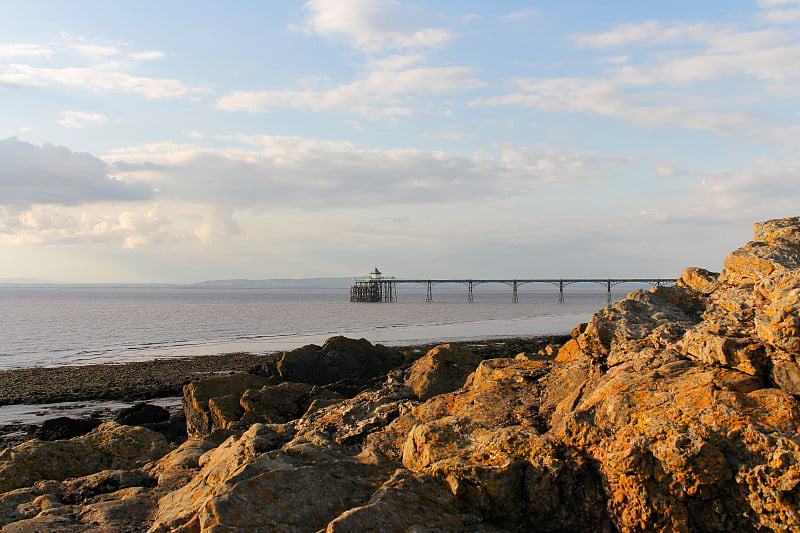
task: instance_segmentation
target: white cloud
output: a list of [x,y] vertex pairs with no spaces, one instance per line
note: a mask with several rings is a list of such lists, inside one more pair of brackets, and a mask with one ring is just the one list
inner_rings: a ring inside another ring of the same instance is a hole
[[708,131],[720,134],[731,134],[748,129],[765,121],[764,117],[759,116],[751,112],[718,112],[693,109],[680,105],[680,98],[673,98],[671,105],[663,105],[660,98],[653,98],[652,106],[640,103],[647,100],[647,94],[632,95],[621,92],[619,87],[611,81],[574,78],[517,80],[517,85],[523,91],[477,100],[472,105],[532,107],[544,111],[557,111],[618,118],[627,120],[637,125],[648,127],[675,125],[690,129]]
[[800,20],[800,8],[795,8],[791,9],[780,9],[770,10],[762,14],[761,17],[762,21],[771,24],[791,24]]
[[33,44],[0,44],[0,58],[22,57],[45,58],[52,56],[53,52],[52,48]]
[[406,69],[414,65],[425,62],[426,58],[423,54],[395,54],[379,59],[374,60],[370,63],[368,65],[370,69],[378,71],[383,70],[390,70],[394,71]]
[[652,46],[670,43],[706,42],[712,37],[730,31],[732,27],[719,24],[690,24],[678,23],[666,24],[655,19],[640,23],[630,23],[622,24],[606,32],[595,34],[575,34],[570,37],[578,46],[593,48],[606,48],[632,45],[643,46]]
[[204,218],[201,224],[197,225],[192,231],[201,244],[209,244],[218,241],[227,239],[232,235],[239,234],[241,230],[230,209],[217,209],[214,213]]
[[206,89],[188,87],[178,80],[172,79],[161,79],[146,77],[138,77],[116,70],[107,70],[101,67],[80,67],[48,68],[19,64],[0,65],[0,83],[8,83],[31,86],[44,86],[56,84],[96,91],[108,91],[140,94],[150,99],[174,98],[211,92]]
[[108,121],[108,117],[100,113],[75,111],[67,110],[60,113],[62,118],[56,122],[63,127],[82,128],[88,123],[104,123]]
[[166,53],[159,51],[143,51],[145,52],[132,53],[127,56],[134,60],[138,60],[142,61],[149,60],[157,60],[162,59],[166,57]]
[[761,7],[772,7],[786,5],[800,5],[800,0],[758,0],[758,5]]
[[4,169],[0,175],[0,201],[3,205],[25,207],[34,204],[78,205],[103,201],[132,201],[149,199],[153,192],[149,186],[139,182],[126,182],[110,175],[107,165],[101,160],[89,154],[73,152],[66,148],[50,145],[39,146],[19,141],[15,137],[0,141],[0,168]]
[[695,193],[698,198],[703,198],[703,203],[706,209],[710,209],[720,214],[726,212],[736,212],[740,215],[750,215],[755,220],[762,217],[796,216],[797,206],[800,201],[800,187],[797,177],[800,172],[800,159],[787,158],[761,160],[745,168],[730,171],[708,172],[698,172],[692,173],[699,182],[695,188]]
[[27,243],[55,245],[107,244],[132,249],[155,243],[174,242],[182,240],[181,236],[174,233],[172,226],[174,221],[162,215],[154,208],[146,208],[139,212],[130,210],[117,213],[71,208],[49,205],[36,205],[15,215],[0,211],[0,244],[9,244],[18,245]]
[[72,44],[71,47],[72,48],[79,53],[91,59],[96,60],[102,59],[119,54],[120,52],[116,47],[90,44]]
[[306,24],[306,31],[328,38],[342,37],[357,48],[372,52],[397,48],[417,48],[436,47],[451,41],[454,36],[445,29],[423,26],[426,17],[422,13],[392,0],[310,0],[304,5],[310,14]]
[[564,186],[603,178],[626,161],[595,155],[553,150],[533,150],[504,146],[496,146],[490,154],[462,155],[416,150],[369,150],[350,143],[275,136],[237,136],[237,140],[258,148],[217,150],[196,148],[190,145],[163,144],[132,147],[111,152],[105,158],[130,177],[146,181],[158,189],[160,198],[179,198],[187,201],[238,208],[276,206],[308,209],[371,206],[399,203],[417,203],[483,200],[489,198],[528,194],[543,187]]
[[285,107],[318,111],[323,110],[344,110],[374,117],[389,115],[409,115],[412,111],[403,104],[405,97],[412,97],[418,93],[440,93],[482,87],[486,84],[473,76],[473,69],[462,67],[439,67],[437,68],[417,68],[405,70],[381,70],[372,72],[362,79],[324,91],[305,90],[301,91],[288,90],[272,91],[236,91],[226,94],[217,101],[217,109],[233,111],[267,112],[273,109]]
[[513,21],[531,17],[539,15],[540,11],[536,9],[530,8],[517,11],[506,15],[501,18],[506,21]]
[[600,59],[599,62],[603,63],[614,64],[623,64],[629,62],[632,56],[626,55],[619,55],[617,56],[611,56],[605,57]]
[[[492,97],[477,99],[473,104],[533,107],[538,110],[576,113],[617,118],[645,127],[673,126],[725,135],[777,137],[766,126],[774,128],[787,119],[785,115],[771,116],[757,104],[766,104],[766,97],[759,102],[753,100],[754,90],[784,98],[794,98],[800,89],[800,41],[795,32],[772,27],[744,31],[731,24],[686,23],[651,21],[623,24],[601,33],[571,35],[572,42],[581,47],[603,49],[622,46],[628,54],[602,58],[598,61],[608,66],[602,76],[581,78],[519,79],[514,84],[518,90]],[[635,47],[652,47],[656,50],[643,55],[636,52]],[[696,94],[715,94],[712,98],[696,98]],[[738,91],[747,82],[748,94]],[[723,89],[717,84],[729,82]]]

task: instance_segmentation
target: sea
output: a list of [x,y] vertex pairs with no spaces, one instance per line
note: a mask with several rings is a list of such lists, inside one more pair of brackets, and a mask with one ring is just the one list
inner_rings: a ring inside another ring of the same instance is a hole
[[[565,288],[565,302],[558,303],[558,290],[519,288],[518,303],[513,303],[510,286],[476,286],[472,303],[467,301],[467,287],[434,286],[434,301],[426,302],[426,289],[399,286],[395,303],[351,303],[348,289],[230,289],[38,285],[34,286],[0,286],[0,370],[26,368],[125,362],[245,352],[264,354],[293,349],[308,344],[320,344],[333,335],[343,335],[392,346],[566,334],[608,303],[605,289]],[[85,401],[52,404],[0,406],[0,424],[36,424],[57,416],[84,416],[99,409],[117,409],[131,405],[119,402]],[[154,400],[173,410],[181,408],[180,397]],[[632,288],[611,292],[612,301],[624,297]]]
[[[30,286],[26,287],[0,287],[0,370],[34,367],[112,363],[239,352],[270,353],[323,342],[328,336],[341,335],[397,346],[426,343],[567,333],[606,304],[606,290],[565,289],[565,303],[559,303],[557,289],[519,289],[519,303],[511,303],[511,287],[474,288],[474,302],[467,302],[467,287],[433,287],[434,302],[425,302],[425,288],[398,288],[397,301],[389,303],[350,303],[348,289],[222,289],[134,287]],[[627,291],[614,291],[613,300],[624,296]]]

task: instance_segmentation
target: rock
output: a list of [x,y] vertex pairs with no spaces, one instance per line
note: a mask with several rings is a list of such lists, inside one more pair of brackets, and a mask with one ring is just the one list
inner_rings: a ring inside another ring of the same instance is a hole
[[[342,453],[320,441],[316,443],[300,440],[287,444],[280,450],[269,450],[269,442],[273,442],[274,429],[257,423],[239,438],[232,437],[220,446],[202,456],[199,473],[186,485],[161,499],[152,532],[224,530],[230,532],[263,531],[317,531],[349,508],[365,503],[388,475],[384,467]],[[251,505],[267,497],[270,505]]]
[[455,348],[449,344],[444,344],[431,349],[426,355],[419,359],[409,368],[405,385],[412,389],[420,400],[426,400],[433,396],[458,389],[463,385],[466,379],[483,359],[468,350]]
[[168,420],[162,422],[145,424],[144,427],[160,433],[165,436],[169,443],[183,443],[187,438],[187,426],[184,412],[182,411],[171,414]]
[[[213,420],[209,406],[209,401],[213,398],[219,398],[227,396],[238,398],[248,389],[258,389],[266,384],[266,379],[250,374],[234,374],[211,377],[194,381],[185,386],[183,402],[186,415],[187,431],[191,438],[198,439],[211,434],[219,425]],[[228,419],[227,415],[222,418]]]
[[149,522],[156,503],[148,488],[155,486],[155,480],[140,471],[104,471],[92,475],[60,482],[40,482],[29,488],[10,492],[0,496],[0,509],[6,510],[0,517],[0,526],[5,526],[1,531],[105,531],[126,532],[141,531],[143,526]]
[[67,439],[83,435],[100,425],[100,421],[95,419],[89,418],[79,419],[68,417],[56,417],[45,421],[34,433],[35,437],[44,441],[50,441],[62,439]]
[[247,375],[210,378],[187,386],[185,404],[192,408],[192,434],[207,439],[186,441],[168,454],[164,438],[141,427],[105,425],[84,436],[53,442],[34,441],[0,452],[0,521],[5,531],[134,531],[198,533],[261,531],[576,531],[599,532],[634,531],[800,531],[800,401],[800,340],[797,320],[800,303],[800,218],[757,223],[754,240],[730,255],[720,275],[696,268],[685,269],[675,286],[636,292],[596,313],[588,323],[575,328],[563,346],[517,346],[503,357],[484,359],[449,346],[436,347],[406,370],[387,371],[392,355],[368,362],[369,343],[338,338],[283,355],[279,371],[284,382]]
[[771,378],[776,385],[782,389],[794,395],[800,395],[800,366],[792,360],[774,359],[771,374]]
[[341,533],[375,531],[436,531],[485,533],[505,531],[483,523],[478,515],[463,513],[457,508],[455,499],[447,484],[436,480],[432,477],[415,474],[405,469],[398,469],[371,497],[365,505],[349,509],[327,525],[326,533]]
[[155,424],[166,421],[170,418],[169,411],[163,407],[145,403],[138,403],[128,408],[122,409],[114,416],[114,421],[123,425],[127,425],[144,426],[148,424]]
[[380,345],[373,345],[364,339],[356,340],[338,336],[327,339],[322,346],[310,345],[283,354],[277,365],[277,369],[282,379],[288,381],[324,385],[333,383],[346,379],[366,380],[380,376],[404,362],[403,356],[398,352]]
[[38,480],[63,480],[70,477],[80,477],[108,469],[132,469],[157,459],[169,451],[169,447],[162,435],[145,428],[119,425],[113,422],[107,422],[85,435],[71,439],[48,442],[31,441],[0,451],[0,493],[31,485]]
[[200,457],[217,446],[213,442],[204,440],[188,440],[160,459],[147,470],[148,474],[157,479],[158,487],[170,490],[176,489],[184,485],[196,474],[200,467]]
[[307,409],[311,402],[311,397],[314,386],[303,383],[290,383],[286,382],[278,385],[264,387],[257,390],[251,389],[246,391],[241,398],[240,402],[246,414],[250,415],[253,421],[268,423],[283,423],[300,417]]
[[602,469],[609,498],[607,506],[614,523],[621,529],[648,530],[661,527],[671,530],[688,530],[703,527],[727,531],[752,531],[764,527],[780,531],[779,524],[798,523],[798,503],[795,495],[777,493],[769,487],[778,487],[780,476],[800,474],[794,466],[780,472],[764,468],[778,452],[790,466],[800,461],[797,432],[800,416],[797,401],[783,391],[762,388],[757,379],[742,373],[722,368],[710,368],[683,360],[644,373],[630,372],[623,367],[612,369],[600,385],[587,395],[552,433],[564,444],[588,451]]
[[[565,345],[567,349],[566,353],[574,354],[576,350],[610,366],[626,361],[631,351],[654,354],[677,342],[687,330],[699,323],[705,307],[705,302],[701,295],[689,289],[676,287],[654,287],[650,291],[638,290],[594,315],[583,332]],[[562,360],[566,358],[559,352],[558,358]]]
[[412,390],[390,378],[379,390],[365,391],[351,399],[340,401],[333,405],[309,412],[300,419],[289,424],[293,431],[308,438],[321,435],[337,444],[345,446],[360,446],[368,436],[383,429],[398,417],[410,411],[415,403],[411,401],[414,395]]
[[689,267],[682,272],[675,286],[688,288],[704,295],[710,294],[717,288],[718,284],[719,273],[714,273],[702,268],[693,267]]

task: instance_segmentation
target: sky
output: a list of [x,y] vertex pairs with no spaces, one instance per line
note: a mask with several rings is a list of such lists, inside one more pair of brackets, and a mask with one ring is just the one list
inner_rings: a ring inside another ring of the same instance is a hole
[[725,255],[751,239],[753,222],[800,214],[800,0],[618,1],[427,1],[371,0],[170,1],[4,0],[0,5],[0,279],[40,279],[61,282],[191,283],[204,280],[357,276],[378,266],[385,274],[411,278],[677,277],[689,265],[720,271]]

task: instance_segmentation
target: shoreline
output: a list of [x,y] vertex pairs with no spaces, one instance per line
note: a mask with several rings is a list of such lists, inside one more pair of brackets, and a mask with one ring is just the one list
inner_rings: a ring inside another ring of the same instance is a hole
[[[237,352],[225,354],[197,356],[182,358],[169,358],[123,363],[107,363],[54,367],[35,367],[0,371],[0,406],[24,404],[45,404],[76,401],[99,400],[113,400],[127,402],[134,402],[181,395],[183,386],[193,380],[217,373],[227,373],[246,372],[255,366],[277,362],[283,352],[259,354]],[[524,351],[535,351],[547,344],[566,338],[566,335],[539,335],[527,337],[495,338],[465,341],[449,341],[453,345],[468,346],[488,358],[512,356]],[[388,346],[402,352],[422,353],[447,341],[399,346]]]
[[[246,372],[260,365],[276,363],[283,351],[269,354],[236,353],[143,361],[57,367],[38,367],[0,371],[0,409],[30,406],[36,413],[37,423],[23,423],[0,420],[0,449],[18,444],[31,438],[42,423],[49,419],[73,415],[63,408],[64,403],[76,403],[80,419],[110,420],[123,408],[136,403],[157,403],[162,399],[177,400],[183,396],[183,386],[193,380],[215,374]],[[535,352],[549,344],[563,344],[570,335],[537,335],[528,337],[495,338],[465,341],[450,341],[449,344],[468,348],[485,359],[511,357],[521,352]],[[449,343],[445,341],[420,344],[389,347],[406,354],[409,361],[423,355],[434,346]],[[179,407],[173,414],[182,416],[183,407]],[[35,410],[41,404],[42,410]]]

